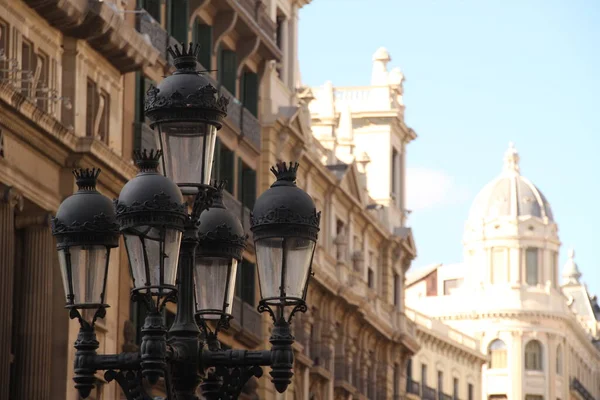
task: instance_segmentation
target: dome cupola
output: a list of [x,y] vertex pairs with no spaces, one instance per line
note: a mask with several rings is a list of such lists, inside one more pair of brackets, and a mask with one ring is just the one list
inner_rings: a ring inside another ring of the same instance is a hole
[[531,217],[539,218],[547,222],[553,222],[553,217],[550,205],[539,189],[530,181],[520,174],[519,155],[514,145],[510,143],[504,157],[504,166],[501,174],[482,189],[476,197],[470,211],[469,218],[470,222],[485,221],[501,218],[509,218],[515,220]]

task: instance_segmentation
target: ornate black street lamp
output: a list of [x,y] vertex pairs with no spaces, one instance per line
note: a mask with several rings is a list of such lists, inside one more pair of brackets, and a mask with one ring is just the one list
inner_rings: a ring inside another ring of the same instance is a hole
[[[94,386],[96,371],[104,370],[106,381],[117,380],[128,400],[150,400],[142,381],[153,384],[164,377],[168,400],[196,400],[199,385],[206,399],[236,399],[249,378],[262,376],[262,366],[271,366],[272,381],[279,392],[286,391],[293,374],[293,355],[290,322],[295,312],[306,312],[305,298],[320,220],[311,197],[295,185],[298,164],[279,164],[272,170],[278,179],[256,202],[251,221],[257,256],[261,296],[258,311],[270,313],[274,322],[271,351],[221,350],[217,334],[229,326],[235,281],[247,237],[240,222],[223,205],[223,183],[209,185],[216,134],[226,113],[227,99],[218,96],[215,88],[195,68],[196,46],[170,48],[177,71],[147,93],[146,111],[158,133],[162,150],[135,153],[140,173],[124,186],[115,204],[95,190],[99,169],[75,171],[79,191],[62,203],[52,224],[57,246],[70,316],[79,320],[81,327],[76,344],[74,380],[81,397],[87,397]],[[95,320],[104,317],[108,305],[105,297],[111,248],[117,247],[120,234],[124,237],[133,282],[132,299],[145,304],[147,315],[142,330],[141,351],[114,355],[96,354],[99,346],[95,333]],[[177,302],[177,312],[173,326],[164,327],[161,313],[170,301]],[[182,195],[195,195],[190,211]],[[157,171],[163,155],[162,164],[165,177]],[[91,317],[80,309],[95,310]]]

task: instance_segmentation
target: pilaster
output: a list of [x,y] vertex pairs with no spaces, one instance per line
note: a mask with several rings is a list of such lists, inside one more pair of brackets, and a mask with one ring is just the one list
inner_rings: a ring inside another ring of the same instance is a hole
[[24,399],[50,400],[51,388],[52,337],[49,333],[52,329],[52,271],[54,267],[55,253],[54,243],[49,226],[49,214],[44,214],[35,216],[19,217],[15,220],[16,229],[23,229],[23,251],[19,282],[16,286],[19,293],[16,306],[15,334],[17,338],[15,356],[15,399]]
[[23,204],[23,196],[11,187],[7,187],[1,192],[0,203],[0,322],[0,366],[0,398],[9,399],[10,377],[10,367],[13,356],[11,351],[12,331],[14,271],[15,257],[15,210],[22,210]]

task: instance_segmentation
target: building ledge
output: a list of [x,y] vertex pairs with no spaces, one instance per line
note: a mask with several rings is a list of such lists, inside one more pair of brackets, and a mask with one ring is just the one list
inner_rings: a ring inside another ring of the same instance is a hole
[[86,41],[122,73],[130,72],[141,69],[145,65],[152,65],[156,63],[159,53],[151,44],[128,23],[118,11],[105,2],[82,0],[23,0],[53,26],[58,29],[66,35],[72,36]]

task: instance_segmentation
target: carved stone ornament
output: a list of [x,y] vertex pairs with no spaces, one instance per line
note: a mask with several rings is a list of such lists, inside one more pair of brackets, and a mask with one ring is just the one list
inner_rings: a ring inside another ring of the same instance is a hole
[[11,186],[5,188],[1,198],[0,197],[0,202],[4,202],[8,204],[12,207],[15,207],[17,211],[22,211],[24,206],[24,198],[22,194],[13,187],[9,187]]

